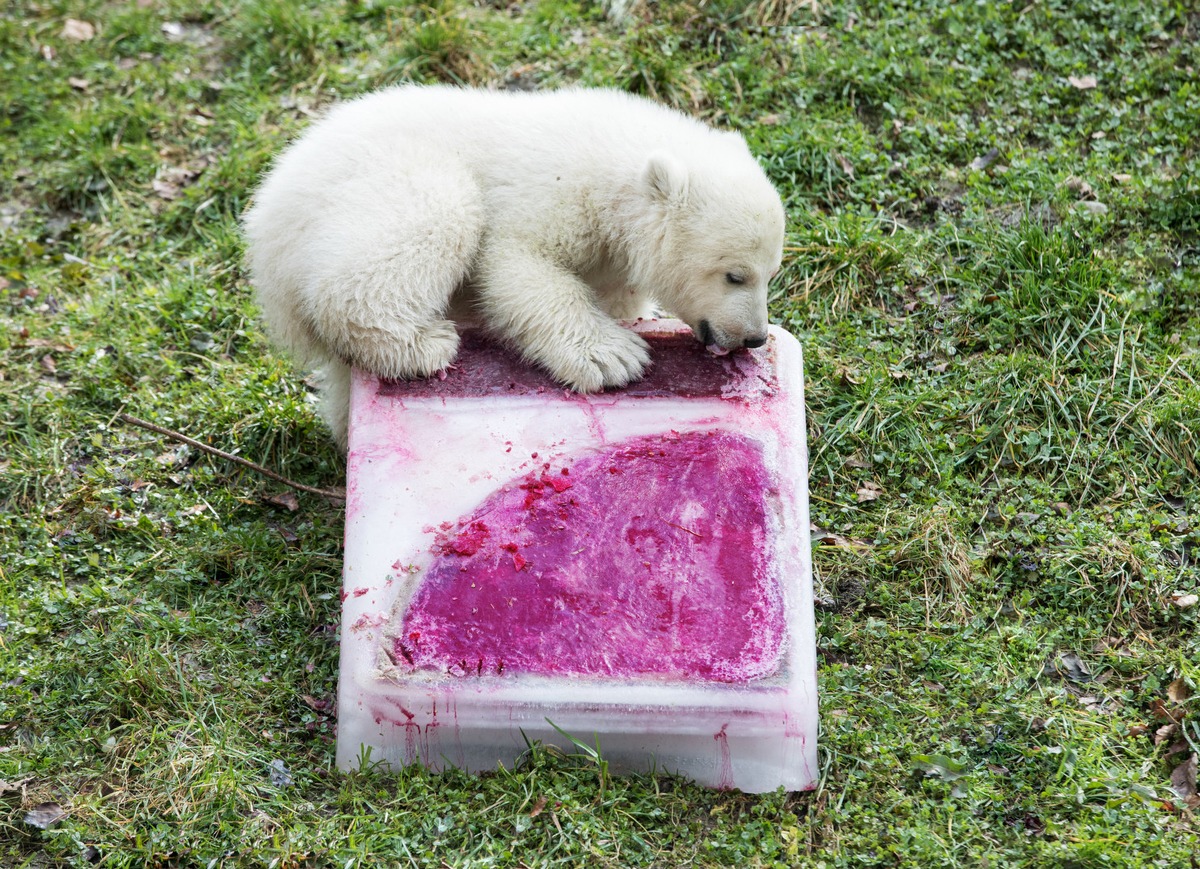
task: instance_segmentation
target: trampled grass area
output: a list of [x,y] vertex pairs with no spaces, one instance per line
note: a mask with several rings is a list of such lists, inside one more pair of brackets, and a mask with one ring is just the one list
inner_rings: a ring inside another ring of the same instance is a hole
[[[1190,867],[1199,848],[1194,766],[1200,749],[1200,165],[1200,13],[1193,3],[1104,0],[965,3],[688,0],[638,5],[619,23],[593,4],[569,2],[74,2],[7,3],[0,31],[0,865],[208,866],[567,865]],[[484,776],[333,772],[341,518],[339,506],[303,495],[295,512],[264,500],[277,486],[114,420],[125,409],[320,486],[340,485],[344,464],[314,419],[305,383],[262,340],[241,268],[237,218],[269,158],[331,100],[404,79],[539,88],[577,82],[641,91],[747,134],[790,205],[789,257],[772,308],[807,350],[822,709],[821,782],[815,793],[756,797],[710,792],[669,777],[607,778],[593,761],[534,750],[520,768]]]

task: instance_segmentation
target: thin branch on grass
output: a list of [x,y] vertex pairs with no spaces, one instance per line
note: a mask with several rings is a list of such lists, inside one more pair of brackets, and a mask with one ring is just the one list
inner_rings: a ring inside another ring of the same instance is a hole
[[261,465],[205,444],[177,432],[120,411],[115,417],[127,423],[145,429],[186,444],[207,453],[237,464],[296,490],[321,496],[335,501],[344,502],[346,496],[342,493],[310,486],[293,481]]

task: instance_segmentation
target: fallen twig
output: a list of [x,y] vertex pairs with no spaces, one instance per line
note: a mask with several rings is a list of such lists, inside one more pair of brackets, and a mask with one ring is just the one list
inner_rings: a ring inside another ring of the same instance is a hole
[[177,432],[120,411],[115,417],[127,423],[154,432],[183,443],[210,454],[242,466],[294,489],[341,502],[345,501],[345,493],[318,488],[295,482],[267,468],[243,458],[205,444]]

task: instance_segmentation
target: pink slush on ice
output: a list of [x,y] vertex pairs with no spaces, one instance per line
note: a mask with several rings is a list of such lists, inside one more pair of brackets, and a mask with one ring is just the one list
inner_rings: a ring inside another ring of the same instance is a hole
[[540,470],[499,489],[468,516],[441,530],[434,560],[408,606],[393,643],[398,666],[465,677],[516,673],[738,682],[772,676],[781,664],[785,632],[783,605],[773,564],[767,506],[777,495],[757,441],[727,431],[713,430],[634,438],[581,457],[569,466],[544,464]]

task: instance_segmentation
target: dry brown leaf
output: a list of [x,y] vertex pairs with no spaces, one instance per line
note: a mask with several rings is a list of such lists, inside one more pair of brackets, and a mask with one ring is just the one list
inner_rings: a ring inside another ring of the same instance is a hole
[[530,819],[531,818],[537,817],[544,809],[547,803],[547,798],[544,796],[539,797],[529,814]]
[[68,84],[76,90],[85,91],[89,88],[90,84],[88,80],[73,76],[68,78]]
[[152,182],[152,189],[160,198],[168,200],[174,200],[180,195],[181,187],[177,184],[155,178]]
[[207,166],[208,162],[204,157],[191,162],[195,165],[173,166],[161,166],[156,178],[152,182],[152,189],[163,199],[172,200],[178,198],[183,188],[194,182]]
[[867,549],[872,548],[870,544],[862,540],[850,539],[830,531],[820,528],[814,524],[810,524],[811,538],[814,543],[830,546],[853,549]]
[[1197,797],[1197,756],[1193,753],[1187,760],[1175,768],[1170,777],[1171,789],[1177,796],[1186,801],[1190,801]]
[[1192,696],[1192,690],[1185,680],[1181,677],[1176,679],[1169,684],[1167,688],[1167,695],[1169,700],[1173,703],[1179,704],[1182,703]]
[[33,807],[25,816],[24,821],[28,825],[44,830],[54,826],[66,818],[67,812],[62,806],[56,803],[44,803]]
[[863,481],[856,492],[858,503],[870,502],[878,499],[883,492],[883,488],[873,481]]
[[984,154],[972,160],[969,166],[972,170],[981,171],[986,169],[996,160],[999,155],[999,150],[993,147]]
[[1076,176],[1071,176],[1063,182],[1062,186],[1068,190],[1076,194],[1079,199],[1089,199],[1093,197],[1094,191],[1091,185],[1083,179]]
[[848,368],[842,367],[838,367],[835,371],[835,375],[843,387],[849,387],[861,385],[862,380],[858,373]]
[[1178,730],[1178,725],[1174,723],[1170,723],[1161,726],[1155,731],[1155,735],[1153,739],[1155,745],[1157,746],[1162,744],[1172,737]]
[[33,338],[29,338],[23,342],[23,346],[30,347],[45,348],[59,352],[70,352],[75,349],[74,345],[65,344],[52,341],[48,339]]
[[1182,609],[1186,609],[1195,606],[1200,600],[1200,596],[1192,593],[1175,592],[1171,594],[1171,600],[1174,605]]
[[264,501],[269,504],[285,508],[291,512],[296,512],[299,508],[299,503],[298,498],[294,492],[286,491],[262,497]]
[[1114,707],[1114,703],[1107,699],[1094,695],[1082,695],[1077,698],[1081,705],[1090,712],[1101,713],[1109,713],[1113,711]]
[[855,180],[855,174],[853,166],[847,158],[839,153],[835,152],[832,154],[841,168],[851,180]]
[[65,23],[61,34],[62,38],[72,41],[79,42],[91,40],[95,35],[95,27],[90,23],[85,21],[68,18]]
[[1182,720],[1184,716],[1182,711],[1177,709],[1168,709],[1166,704],[1159,698],[1154,698],[1149,705],[1152,713],[1157,720],[1170,723],[1178,723]]
[[10,791],[21,791],[26,784],[34,778],[30,776],[14,781],[0,780],[0,796]]
[[1092,89],[1097,87],[1098,81],[1096,77],[1092,75],[1087,75],[1083,76],[1069,76],[1068,81],[1074,88],[1082,90]]
[[1092,675],[1090,669],[1077,653],[1069,652],[1059,656],[1056,669],[1059,675],[1071,682],[1080,684],[1092,681]]
[[810,523],[810,532],[812,541],[819,544],[851,548],[855,548],[855,542],[848,539],[831,531],[821,528],[814,523]]
[[1086,200],[1079,202],[1076,206],[1077,209],[1091,215],[1098,216],[1102,216],[1107,213],[1109,209],[1107,205],[1097,201]]
[[39,360],[41,365],[48,373],[53,374],[57,373],[57,368],[55,360],[53,356],[48,353]]

